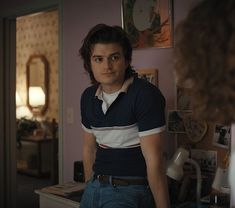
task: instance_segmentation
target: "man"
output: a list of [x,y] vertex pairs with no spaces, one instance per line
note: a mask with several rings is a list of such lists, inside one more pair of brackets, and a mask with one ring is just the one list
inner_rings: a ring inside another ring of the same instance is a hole
[[80,206],[82,208],[128,208],[148,208],[154,207],[154,201],[158,208],[169,208],[169,203],[168,192],[163,154],[163,150],[161,134],[165,127],[165,116],[164,118],[165,99],[157,87],[144,80],[138,78],[131,66],[132,52],[132,48],[126,34],[122,28],[118,26],[110,26],[102,24],[98,24],[90,30],[86,37],[80,50],[80,54],[84,62],[84,67],[91,79],[92,85],[85,90],[81,98],[81,108],[82,124],[84,131],[84,137],[83,158],[85,177],[87,184]]

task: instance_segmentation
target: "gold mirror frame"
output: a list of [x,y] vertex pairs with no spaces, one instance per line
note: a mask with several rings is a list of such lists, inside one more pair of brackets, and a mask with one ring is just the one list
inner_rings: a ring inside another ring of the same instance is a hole
[[38,109],[36,113],[39,115],[44,115],[48,107],[49,93],[49,64],[45,56],[41,55],[34,55],[30,56],[26,64],[26,72],[27,92],[27,105],[33,114],[35,114],[35,107],[31,106],[29,100],[29,88],[32,86],[40,86],[43,90],[45,94],[45,104]]

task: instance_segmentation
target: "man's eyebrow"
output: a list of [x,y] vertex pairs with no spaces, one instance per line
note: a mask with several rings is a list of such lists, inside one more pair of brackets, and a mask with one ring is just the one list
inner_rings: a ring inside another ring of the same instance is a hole
[[120,55],[122,54],[118,51],[119,52],[115,52],[111,54],[109,55],[111,56],[116,55]]
[[[115,53],[111,53],[108,57],[115,55],[121,55],[121,53],[119,52],[113,52]],[[101,55],[96,54],[98,55],[95,54],[91,56],[93,57],[91,58],[104,57],[106,57]]]

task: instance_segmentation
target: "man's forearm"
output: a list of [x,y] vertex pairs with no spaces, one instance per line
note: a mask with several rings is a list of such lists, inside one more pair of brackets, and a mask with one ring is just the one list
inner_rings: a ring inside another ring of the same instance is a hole
[[83,153],[83,163],[84,167],[85,181],[88,181],[92,176],[93,172],[92,168],[95,160],[95,152],[93,152],[84,148]]
[[154,134],[152,135],[146,136],[141,138],[141,146],[142,152],[145,158],[147,169],[147,174],[149,185],[153,195],[157,208],[170,208],[169,196],[167,180],[166,179],[165,164],[165,160],[163,156],[163,145],[161,137],[161,134]]
[[148,171],[148,179],[150,187],[151,190],[155,201],[155,203],[157,206],[157,208],[170,208],[170,204],[168,188],[167,179],[164,173],[156,173],[155,170],[152,170]]

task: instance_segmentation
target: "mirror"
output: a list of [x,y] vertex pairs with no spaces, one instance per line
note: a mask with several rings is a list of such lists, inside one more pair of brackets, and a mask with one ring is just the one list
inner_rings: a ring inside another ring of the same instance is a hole
[[48,105],[48,81],[49,71],[48,62],[45,56],[41,55],[32,55],[34,56],[30,56],[27,62],[26,67],[27,92],[27,104],[29,108],[33,114],[42,115],[46,112]]

